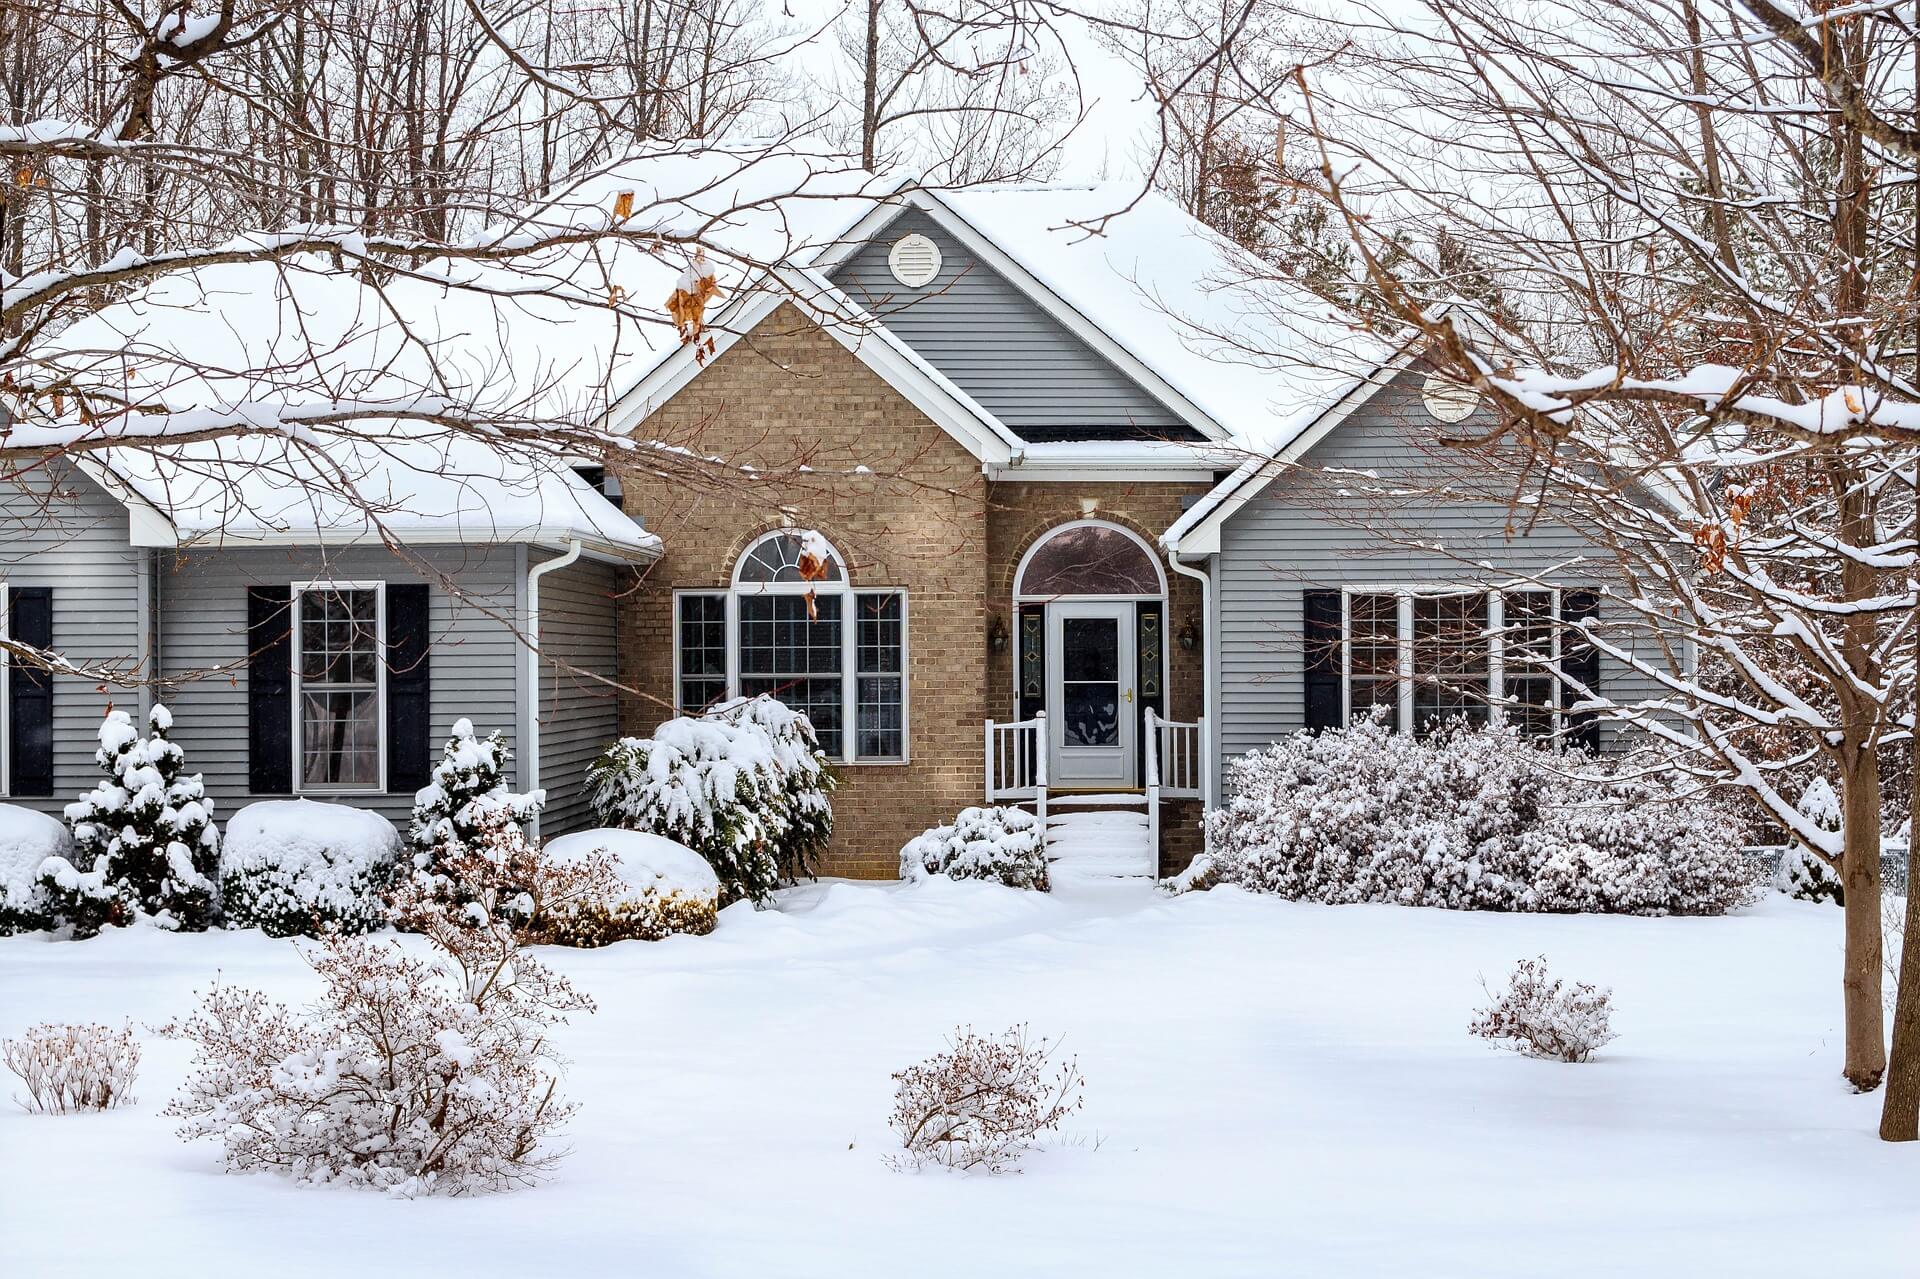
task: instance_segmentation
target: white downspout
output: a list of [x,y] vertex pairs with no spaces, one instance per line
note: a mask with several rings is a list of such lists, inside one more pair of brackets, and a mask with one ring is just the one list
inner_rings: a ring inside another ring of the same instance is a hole
[[1219,730],[1217,672],[1213,656],[1215,639],[1211,597],[1211,575],[1182,563],[1177,551],[1167,548],[1166,557],[1169,564],[1175,571],[1199,581],[1202,587],[1203,720],[1207,721],[1201,744],[1202,770],[1201,802],[1205,809],[1215,806],[1214,780],[1218,762],[1213,746],[1215,733]]
[[[583,549],[581,541],[573,538],[565,554],[532,567],[527,573],[527,614],[525,628],[525,640],[527,648],[527,741],[522,744],[526,778],[525,790],[530,793],[540,790],[539,706],[540,695],[539,579],[549,572],[569,567],[580,559]],[[540,832],[540,817],[536,811],[529,821],[531,837],[538,839]]]

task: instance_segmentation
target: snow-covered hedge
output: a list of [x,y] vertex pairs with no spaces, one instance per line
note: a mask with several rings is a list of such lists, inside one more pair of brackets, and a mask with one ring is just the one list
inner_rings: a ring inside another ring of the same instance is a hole
[[1740,850],[1738,823],[1724,805],[1704,797],[1680,797],[1649,781],[1625,779],[1599,759],[1556,755],[1508,727],[1476,728],[1457,724],[1423,739],[1392,733],[1375,720],[1335,732],[1300,734],[1233,762],[1227,775],[1230,803],[1207,818],[1208,850],[1220,879],[1258,891],[1330,903],[1375,902],[1506,911],[1718,914],[1748,902],[1757,888],[1755,866]]
[[60,821],[48,815],[19,806],[0,804],[0,935],[50,927],[50,904],[40,878],[40,870],[50,857],[69,865],[73,850],[70,833]]
[[1049,884],[1039,825],[1033,814],[1015,807],[970,807],[962,811],[952,825],[934,827],[911,840],[901,849],[900,876],[908,882],[918,882],[932,875],[945,875],[955,879],[988,879],[1016,888],[1048,890]]
[[168,738],[173,718],[164,706],[155,705],[149,715],[150,735],[143,737],[125,711],[109,710],[100,728],[95,759],[106,777],[64,810],[75,844],[72,858],[51,860],[41,871],[41,880],[56,920],[71,927],[76,937],[92,936],[107,924],[122,925],[144,918],[163,928],[197,931],[211,927],[216,918],[219,839],[200,774],[186,774],[184,750]]
[[778,885],[812,874],[815,859],[826,844],[833,828],[829,797],[837,782],[806,718],[768,696],[730,701],[703,716],[675,718],[660,725],[651,738],[622,738],[589,768],[590,802],[601,825],[650,832],[691,848],[706,859],[718,876],[723,904],[742,899],[764,902]]
[[221,862],[221,881],[226,919],[231,927],[258,927],[271,936],[366,933],[386,923],[384,896],[402,848],[399,833],[386,818],[367,810],[301,799],[261,801],[241,809],[228,822]]
[[610,856],[625,890],[597,901],[570,903],[540,922],[540,939],[550,944],[593,948],[624,940],[659,940],[675,934],[703,935],[715,929],[720,883],[710,864],[686,846],[648,832],[604,828],[565,835],[546,842],[544,853],[557,866],[575,865],[600,852]]

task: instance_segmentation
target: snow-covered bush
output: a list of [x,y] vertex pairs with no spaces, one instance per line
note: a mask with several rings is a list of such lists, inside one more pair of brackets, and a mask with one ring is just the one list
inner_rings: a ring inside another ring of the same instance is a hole
[[1492,1002],[1477,1012],[1469,1032],[1527,1056],[1577,1063],[1588,1061],[1593,1053],[1616,1037],[1610,1032],[1611,992],[1583,982],[1568,987],[1562,980],[1550,977],[1545,957],[1522,960],[1516,965],[1506,989],[1497,994],[1482,982]]
[[123,925],[145,917],[164,929],[206,930],[216,919],[219,840],[200,774],[184,774],[185,752],[168,738],[173,716],[160,704],[150,711],[151,736],[142,738],[125,711],[109,710],[99,731],[95,758],[107,778],[64,810],[74,841],[73,856],[49,861],[40,874],[55,920],[70,925],[76,937],[92,936],[108,924]]
[[545,792],[518,793],[508,790],[504,770],[512,756],[498,730],[483,739],[477,737],[471,719],[457,719],[428,786],[416,792],[408,838],[417,863],[422,865],[438,841],[450,834],[463,841],[473,838],[485,814],[503,812],[519,823],[525,823],[544,806]]
[[63,823],[51,816],[19,806],[0,804],[0,936],[52,926],[48,896],[40,877],[41,868],[52,858],[70,866],[73,853],[72,837]]
[[589,768],[590,802],[601,825],[650,832],[693,849],[709,862],[719,878],[723,904],[742,899],[764,902],[781,883],[812,875],[815,858],[825,847],[833,828],[829,797],[837,782],[806,718],[768,696],[730,701],[703,716],[675,718],[662,723],[651,738],[622,738]]
[[[411,874],[393,890],[396,918],[432,945],[433,955],[410,955],[399,942],[328,936],[305,955],[323,983],[322,994],[305,1017],[255,991],[216,985],[192,1015],[161,1030],[196,1047],[194,1071],[165,1113],[182,1120],[181,1137],[219,1139],[233,1171],[275,1170],[302,1182],[360,1185],[406,1196],[503,1190],[533,1182],[559,1155],[542,1143],[575,1109],[557,1097],[549,1030],[573,1012],[592,1010],[591,1001],[525,951],[525,925],[543,909],[603,889],[602,867],[554,871],[505,812],[487,814],[472,841],[442,840],[435,874]],[[536,884],[546,900],[533,900],[523,885]]]
[[623,940],[658,940],[674,934],[710,934],[717,922],[719,879],[705,860],[685,846],[648,832],[604,828],[561,836],[546,843],[545,854],[556,866],[577,867],[595,854],[609,858],[622,887],[602,897],[550,909],[534,932],[545,943],[578,947],[597,947]]
[[1049,884],[1039,825],[1034,815],[1016,807],[972,807],[962,810],[952,825],[934,827],[909,841],[901,850],[900,877],[908,882],[919,882],[931,875],[945,875],[955,879],[989,879],[1015,888],[1048,890]]
[[0,1041],[0,1060],[26,1084],[27,1096],[15,1098],[30,1111],[52,1114],[111,1109],[134,1100],[130,1093],[138,1068],[141,1052],[130,1025],[117,1031],[103,1025],[40,1024],[29,1029],[22,1038]]
[[1738,825],[1725,805],[1707,796],[1679,794],[1640,774],[1582,755],[1557,755],[1507,726],[1474,728],[1457,722],[1423,739],[1391,732],[1375,718],[1336,732],[1302,733],[1235,761],[1228,770],[1229,804],[1207,817],[1207,848],[1221,881],[1289,897],[1332,903],[1369,902],[1508,911],[1718,914],[1748,902],[1756,890],[1756,866],[1740,851]]
[[[1838,873],[1820,855],[1792,842],[1784,851],[1774,874],[1774,888],[1795,898],[1814,902],[1829,900],[1837,904],[1844,904],[1844,888]],[[1815,777],[1808,784],[1797,808],[1822,830],[1836,832],[1841,829],[1843,817],[1839,799],[1825,777]]]
[[1191,892],[1205,891],[1215,886],[1220,880],[1218,868],[1211,855],[1202,853],[1194,856],[1185,869],[1174,875],[1158,881],[1158,887],[1173,897]]
[[1042,1132],[1053,1130],[1083,1105],[1083,1080],[1072,1057],[1056,1065],[1046,1039],[1030,1045],[1024,1024],[995,1036],[976,1035],[970,1028],[957,1029],[947,1050],[895,1074],[896,1097],[889,1123],[900,1139],[904,1152],[889,1160],[897,1170],[930,1165],[998,1172],[1012,1166]]
[[226,922],[233,927],[258,927],[271,936],[318,935],[331,932],[366,933],[387,923],[386,892],[402,847],[398,832],[387,819],[367,810],[303,800],[267,800],[246,806],[229,819],[221,857],[221,884]]

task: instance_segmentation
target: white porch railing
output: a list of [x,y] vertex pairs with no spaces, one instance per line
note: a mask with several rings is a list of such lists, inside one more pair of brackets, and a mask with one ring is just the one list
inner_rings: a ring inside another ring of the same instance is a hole
[[1047,783],[1046,717],[1043,711],[1030,720],[1000,723],[990,719],[985,722],[985,766],[987,803],[994,804],[1006,800],[1033,800],[1043,836],[1046,829]]
[[1205,716],[1193,722],[1168,721],[1160,718],[1149,706],[1144,713],[1145,783],[1150,843],[1152,849],[1159,850],[1160,803],[1163,798],[1203,798],[1206,790]]

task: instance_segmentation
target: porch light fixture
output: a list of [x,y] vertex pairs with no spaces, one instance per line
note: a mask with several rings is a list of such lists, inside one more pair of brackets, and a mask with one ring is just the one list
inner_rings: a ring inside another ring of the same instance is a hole
[[992,616],[987,638],[990,651],[996,655],[1007,651],[1009,643],[1009,634],[1004,617],[997,613]]
[[1199,640],[1198,629],[1193,617],[1189,614],[1183,622],[1177,636],[1177,642],[1182,650],[1190,652],[1196,648]]

